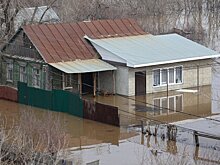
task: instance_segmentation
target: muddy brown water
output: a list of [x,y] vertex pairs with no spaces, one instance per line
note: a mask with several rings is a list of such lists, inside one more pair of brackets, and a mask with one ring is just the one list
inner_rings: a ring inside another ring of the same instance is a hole
[[[127,98],[120,96],[111,96],[105,97],[101,96],[97,96],[95,100],[102,103],[118,106],[121,123],[121,127],[116,127],[72,116],[64,113],[52,112],[55,115],[59,117],[59,121],[64,127],[65,133],[70,136],[69,143],[69,147],[78,147],[104,143],[110,143],[113,145],[119,145],[121,139],[125,139],[137,143],[145,145],[148,148],[157,148],[163,151],[176,155],[186,153],[192,156],[196,160],[207,159],[202,162],[209,162],[210,160],[217,164],[220,159],[220,151],[213,147],[220,146],[219,142],[213,141],[211,145],[202,144],[202,147],[195,147],[192,135],[185,132],[179,132],[178,138],[176,142],[173,141],[163,140],[159,137],[148,136],[140,134],[140,127],[132,127],[133,124],[140,124],[140,119],[147,117],[165,122],[171,122],[180,121],[186,119],[196,118],[197,117],[176,112],[179,111],[194,114],[200,116],[208,116],[212,114],[211,109],[210,86],[200,88],[202,93],[182,93],[174,91],[169,92],[168,100],[166,100],[167,93],[150,94],[146,96],[131,97]],[[8,101],[0,100],[0,113],[6,117],[7,117],[9,123],[18,120],[22,114],[31,111],[37,116],[40,117],[45,114],[47,110],[31,107]],[[159,104],[168,105],[173,107],[175,111],[171,111],[152,108],[152,105],[160,103]],[[215,158],[210,158],[209,154],[215,155]],[[150,103],[148,106],[145,102]]]
[[[170,123],[184,120],[198,118],[198,116],[204,117],[212,115],[211,106],[211,86],[200,87],[200,92],[191,93],[187,93],[175,91],[168,91],[168,98],[166,92],[162,92],[158,93],[143,95],[145,96],[140,96],[126,97],[117,95],[109,96],[98,96],[94,98],[92,97],[87,97],[87,99],[91,99],[101,103],[117,106],[119,108],[120,122],[120,126],[127,126],[135,124],[140,124],[140,120],[146,120],[150,119],[166,123]],[[196,88],[192,88],[189,90],[196,90]]]
[[[64,113],[52,112],[55,116],[59,118],[59,119],[60,124],[62,124],[66,134],[68,134],[70,138],[69,142],[69,146],[72,147],[84,146],[89,145],[103,143],[111,143],[115,145],[118,145],[118,141],[122,139],[128,138],[133,136],[136,134],[134,131],[128,132],[125,129],[117,127],[88,120],[72,116]],[[23,105],[17,103],[4,100],[0,100],[0,112],[1,116],[3,116],[7,118],[7,122],[8,124],[19,121],[19,119],[23,113],[27,113],[28,111],[32,111],[32,113],[40,118],[41,116],[46,114],[47,110],[44,110],[39,108],[31,107]]]

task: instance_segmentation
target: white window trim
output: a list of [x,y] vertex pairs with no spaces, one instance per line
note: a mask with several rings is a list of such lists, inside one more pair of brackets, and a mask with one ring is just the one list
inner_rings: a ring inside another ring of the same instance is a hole
[[[33,76],[35,76],[34,70],[36,69],[39,70],[39,86],[36,84],[35,84],[32,82],[33,87],[40,88],[40,86],[41,82],[40,77],[41,76],[40,69],[35,67],[32,69],[32,76]],[[34,79],[34,77],[33,78],[33,81],[37,81]]]
[[[6,81],[9,82],[13,82],[13,72],[14,66],[12,61],[8,62],[6,64]],[[12,69],[12,75],[11,79],[8,79],[8,74],[9,68],[8,70],[8,65],[11,65],[12,66],[11,71]]]
[[[183,76],[184,78],[183,73],[183,65],[176,65],[178,66],[169,67],[161,68],[157,68],[152,70],[152,84],[153,88],[155,88],[167,86],[167,84],[162,84],[162,70],[164,69],[168,70],[170,69],[174,69],[174,83],[169,83],[169,70],[168,73],[167,77],[168,85],[180,85],[184,83]],[[175,83],[176,81],[175,82],[176,78],[176,68],[179,68],[177,67],[182,67],[182,82],[178,83]],[[154,71],[156,70],[160,70],[160,85],[154,86]]]
[[[27,70],[26,66],[22,65],[19,67],[19,79],[22,83],[23,82],[27,82]],[[21,68],[24,67],[25,68],[25,72],[23,72],[22,73],[21,72]],[[22,74],[23,73],[23,80],[23,81],[21,79]]]
[[[183,100],[183,94],[178,94],[180,95],[174,95],[166,97],[153,98],[153,104],[151,105],[154,105],[154,100],[160,100],[160,107],[157,108],[160,108],[160,114],[158,115],[163,115],[177,113],[180,111],[176,111],[176,98],[177,96],[181,96],[182,100],[182,112],[183,110],[183,106],[184,108],[183,103],[184,105]],[[167,99],[167,107],[168,105],[167,113],[165,114],[162,113],[162,101],[163,99]],[[170,110],[169,98],[174,98],[174,107],[173,111],[171,110],[170,112],[169,108]]]
[[[72,84],[72,78],[73,78],[72,74],[64,74],[64,89],[72,89],[71,83]],[[70,82],[70,85],[67,84],[68,81]],[[68,80],[67,79],[68,79]],[[66,80],[67,80],[67,81]]]

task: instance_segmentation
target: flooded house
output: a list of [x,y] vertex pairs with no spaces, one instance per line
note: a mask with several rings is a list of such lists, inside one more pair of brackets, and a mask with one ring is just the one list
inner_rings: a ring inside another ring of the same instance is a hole
[[104,61],[94,48],[84,37],[86,35],[92,38],[110,38],[124,36],[130,36],[146,34],[133,19],[118,19],[116,20],[107,20],[87,21],[75,23],[61,23],[51,24],[29,25],[19,29],[6,45],[2,48],[1,55],[2,60],[1,67],[3,71],[1,74],[1,83],[11,86],[17,86],[17,81],[26,82],[30,86],[43,89],[60,89],[69,90],[74,92],[78,92],[82,94],[87,93],[96,94],[96,91],[107,91],[110,93],[115,93],[115,73],[116,67]]
[[9,85],[16,86],[17,81],[25,82],[30,86],[45,89],[61,89],[84,94],[92,94],[95,96],[97,92],[103,93],[118,94],[127,96],[144,95],[147,93],[152,93],[206,85],[210,85],[211,81],[211,70],[212,58],[219,57],[218,53],[181,36],[176,34],[156,35],[152,35],[142,30],[135,20],[131,19],[117,19],[115,20],[101,20],[87,21],[75,23],[63,23],[32,25],[28,25],[20,28],[7,44],[3,47],[1,52],[2,56],[1,66],[3,70],[1,74],[1,83]]
[[102,59],[107,61],[117,67],[116,76],[116,93],[122,95],[130,96],[139,95],[144,95],[147,93],[151,93],[188,88],[207,85],[211,85],[211,67],[213,63],[213,58],[220,57],[219,53],[183,37],[177,34],[154,35],[148,34],[142,34],[144,35],[132,36],[124,36],[115,38],[95,39],[85,36],[86,39],[90,41],[99,54],[101,55]]

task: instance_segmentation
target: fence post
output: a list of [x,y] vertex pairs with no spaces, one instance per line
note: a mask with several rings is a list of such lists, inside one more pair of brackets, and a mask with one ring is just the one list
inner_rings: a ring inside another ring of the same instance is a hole
[[142,134],[146,134],[146,132],[144,130],[144,122],[145,121],[141,120],[141,130]]
[[168,140],[171,140],[171,126],[169,125],[167,125],[167,134]]
[[199,145],[198,132],[196,131],[193,132],[194,136],[196,145],[198,148]]

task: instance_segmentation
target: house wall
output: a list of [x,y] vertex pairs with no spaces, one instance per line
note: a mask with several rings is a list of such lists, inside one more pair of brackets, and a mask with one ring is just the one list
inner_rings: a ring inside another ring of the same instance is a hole
[[[220,113],[220,65],[214,65],[212,69],[212,77],[211,90],[212,92],[211,91],[212,96],[211,94],[212,102],[212,112],[215,113]],[[215,62],[220,63],[220,59],[219,58],[215,60],[217,61]]]
[[27,36],[21,29],[20,31],[18,31],[12,39],[11,39],[9,44],[5,45],[1,51],[6,54],[11,55],[15,55],[21,57],[31,58],[37,60],[43,60],[43,59],[36,49]]
[[115,74],[114,71],[106,71],[102,72],[99,72],[98,75],[99,80],[98,80],[99,82],[98,83],[99,87],[98,85],[99,90],[103,91],[104,92],[113,93],[113,94],[115,93],[114,89],[114,85],[113,74]]
[[[154,69],[172,67],[179,66],[183,66],[183,82],[182,84],[178,84],[170,85],[168,87],[169,90],[178,90],[176,89],[195,87],[197,86],[197,64],[199,67],[199,86],[208,85],[212,84],[211,83],[211,66],[206,65],[211,63],[211,59],[206,59],[208,60],[204,60],[185,62],[171,64],[148,67],[138,68],[137,69],[129,68],[128,79],[128,93],[124,92],[123,95],[127,95],[130,96],[135,95],[135,72],[146,71],[146,93],[151,93],[165,91],[167,90],[167,86],[162,86],[153,87],[153,72],[152,72]],[[127,87],[120,86],[126,89],[123,90],[127,89]],[[116,87],[117,90],[120,87]],[[119,70],[117,70],[116,75],[118,71]],[[119,90],[115,91],[118,92],[118,91]],[[127,77],[122,77],[125,78]]]
[[[40,77],[40,84],[39,88],[46,89],[47,89],[47,85],[46,87],[47,81],[46,83],[47,79],[46,78],[48,73],[46,71],[45,72],[43,68],[46,67],[43,63],[39,63],[22,60],[15,59],[7,57],[3,57],[1,63],[1,84],[10,86],[15,87],[17,87],[17,82],[20,81],[20,66],[25,66],[26,68],[26,78],[25,82],[29,85],[27,86],[33,86],[33,68],[35,68],[39,69]],[[8,62],[11,62],[13,65],[13,79],[12,81],[8,81],[7,78],[7,67],[6,67]]]
[[126,67],[121,66],[117,66],[116,77],[116,93],[122,95],[128,95],[129,93],[129,81],[127,80],[130,80],[129,75],[129,69]]

